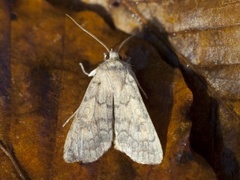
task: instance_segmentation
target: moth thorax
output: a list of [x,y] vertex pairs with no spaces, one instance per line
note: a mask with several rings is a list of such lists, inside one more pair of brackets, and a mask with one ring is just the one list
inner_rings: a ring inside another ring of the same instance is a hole
[[119,54],[117,52],[111,51],[110,51],[109,55],[109,59],[119,59]]

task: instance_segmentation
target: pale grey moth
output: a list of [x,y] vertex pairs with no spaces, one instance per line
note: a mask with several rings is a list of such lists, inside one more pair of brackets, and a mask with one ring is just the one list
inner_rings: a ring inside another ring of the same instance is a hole
[[[134,162],[145,164],[161,164],[163,153],[160,141],[144,104],[138,88],[138,83],[134,73],[129,64],[121,60],[117,51],[110,50],[97,38],[81,27],[77,22],[67,15],[72,20],[84,31],[90,35],[106,48],[108,52],[108,55],[105,54],[103,63],[90,73],[86,73],[81,63],[80,64],[84,73],[93,78],[90,83],[80,106],[70,118],[66,122],[63,126],[72,118],[74,119],[66,138],[64,148],[64,160],[68,163],[76,162],[89,163],[98,160],[114,143],[114,148],[127,154]],[[129,38],[120,45],[119,51],[121,47]]]

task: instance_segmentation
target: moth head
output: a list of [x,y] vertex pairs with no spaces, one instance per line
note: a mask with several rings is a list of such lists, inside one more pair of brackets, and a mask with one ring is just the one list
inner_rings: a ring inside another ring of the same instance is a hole
[[104,53],[104,58],[105,62],[107,60],[113,59],[111,60],[119,60],[120,58],[119,53],[111,49],[109,52],[110,53]]

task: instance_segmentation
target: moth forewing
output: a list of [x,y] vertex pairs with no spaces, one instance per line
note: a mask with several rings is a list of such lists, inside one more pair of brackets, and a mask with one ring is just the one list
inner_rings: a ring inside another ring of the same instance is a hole
[[129,69],[126,74],[126,80],[121,91],[119,95],[114,95],[114,107],[118,108],[114,108],[115,122],[114,126],[115,138],[114,140],[115,148],[127,154],[130,158],[139,163],[144,164],[157,164],[161,163],[163,154],[161,144],[154,127],[152,123],[149,115],[144,104],[132,71]]

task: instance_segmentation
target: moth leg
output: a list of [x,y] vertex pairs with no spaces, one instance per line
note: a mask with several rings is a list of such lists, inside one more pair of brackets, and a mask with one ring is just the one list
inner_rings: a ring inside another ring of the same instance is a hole
[[[144,95],[147,100],[148,98],[148,96],[147,95],[141,86],[136,77],[134,73],[132,73],[132,75],[135,80],[137,84],[137,85],[141,91]],[[130,57],[126,57],[126,62],[130,64],[132,63],[130,63],[132,58]]]
[[92,77],[95,76],[96,72],[96,69],[95,69],[89,73],[86,72],[84,67],[82,63],[79,63],[80,66],[84,74],[88,76],[88,77]]
[[63,127],[74,117],[77,112],[79,108],[66,120],[67,121],[63,124],[62,128]]
[[145,97],[147,100],[148,98],[148,96],[147,95],[141,86],[136,77],[134,73],[131,73],[131,74],[133,77],[137,85]]
[[148,99],[148,96],[147,95],[141,86],[136,77],[134,77],[135,81],[136,81],[137,85],[142,92],[146,99]]

